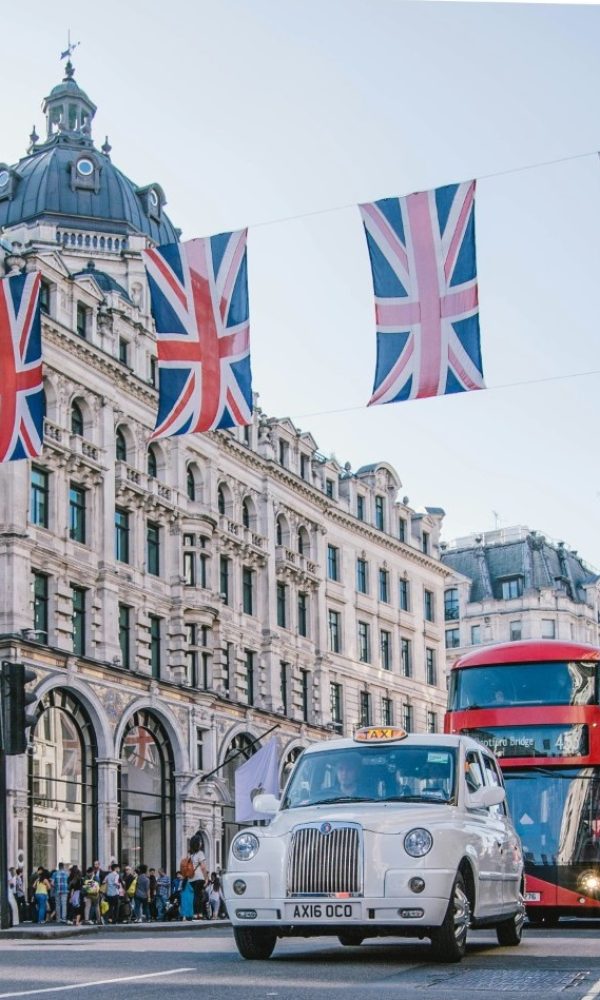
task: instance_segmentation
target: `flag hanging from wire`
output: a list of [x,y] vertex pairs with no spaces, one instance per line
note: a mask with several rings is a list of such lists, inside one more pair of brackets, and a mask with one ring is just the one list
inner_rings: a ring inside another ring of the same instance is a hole
[[41,331],[39,297],[41,277],[38,271],[1,279],[0,284],[0,462],[37,457],[42,452],[44,408],[41,348]]
[[396,198],[360,205],[370,257],[375,298],[377,342],[377,358],[373,393],[368,406],[484,388],[480,343],[474,212],[475,180]]
[[236,770],[234,774],[235,784],[235,821],[238,823],[269,818],[257,812],[254,806],[254,800],[258,794],[267,793],[279,795],[279,773],[278,740],[273,736],[264,746]]
[[246,242],[247,230],[165,245],[143,252],[157,334],[159,390],[159,408],[153,438],[207,431],[250,424],[252,414],[252,395],[250,357]]

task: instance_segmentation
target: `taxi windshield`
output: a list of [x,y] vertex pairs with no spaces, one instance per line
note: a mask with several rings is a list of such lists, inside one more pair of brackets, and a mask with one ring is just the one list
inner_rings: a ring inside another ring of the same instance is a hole
[[359,746],[304,754],[293,771],[282,802],[282,809],[325,804],[353,802],[418,802],[456,804],[456,748],[439,745],[407,745],[391,744],[384,746]]

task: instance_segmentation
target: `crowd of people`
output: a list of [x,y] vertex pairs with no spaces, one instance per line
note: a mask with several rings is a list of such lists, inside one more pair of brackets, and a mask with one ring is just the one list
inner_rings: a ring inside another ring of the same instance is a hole
[[14,915],[19,922],[84,924],[127,923],[175,920],[207,920],[227,917],[219,872],[208,873],[203,853],[199,850],[182,859],[181,869],[172,877],[163,869],[149,868],[145,863],[134,867],[113,862],[105,869],[98,860],[84,870],[75,864],[69,866],[61,861],[52,872],[40,865],[27,880],[22,868],[9,868],[9,895]]

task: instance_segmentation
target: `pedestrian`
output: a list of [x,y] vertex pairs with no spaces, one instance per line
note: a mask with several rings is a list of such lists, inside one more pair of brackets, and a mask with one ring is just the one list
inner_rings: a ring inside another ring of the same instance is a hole
[[74,864],[69,871],[68,886],[68,897],[67,916],[68,922],[76,926],[80,926],[83,916],[83,881],[82,874],[78,866]]
[[19,921],[22,922],[26,919],[29,919],[27,912],[26,900],[25,895],[23,873],[23,868],[19,866],[16,870],[15,887],[15,895],[19,912]]
[[64,924],[67,922],[67,907],[69,891],[68,883],[69,875],[62,860],[52,874],[52,881],[54,892],[57,922]]
[[8,900],[11,912],[11,923],[13,927],[19,924],[19,911],[17,903],[15,891],[16,885],[16,867],[9,867],[8,872]]
[[182,885],[179,895],[179,911],[181,919],[190,921],[194,919],[194,891],[191,883],[189,879],[183,878]]
[[194,918],[201,919],[206,915],[206,902],[205,885],[208,878],[208,869],[206,863],[206,858],[203,849],[203,840],[201,832],[199,831],[190,838],[190,860],[193,867],[193,874],[189,877],[194,893]]
[[208,898],[210,909],[210,914],[209,919],[216,919],[218,918],[222,897],[222,891],[221,882],[217,874],[214,872],[211,874],[208,886]]
[[84,920],[84,924],[103,924],[103,919],[100,912],[100,887],[97,881],[93,877],[93,867],[90,866],[86,871],[86,877],[83,882]]
[[50,884],[49,873],[40,865],[37,870],[37,874],[33,885],[33,889],[35,905],[35,922],[39,924],[46,922],[48,899],[50,889]]
[[149,884],[149,896],[148,900],[149,904],[150,919],[155,921],[157,917],[156,902],[157,880],[155,868],[150,868],[148,872]]
[[156,910],[156,917],[158,921],[164,921],[166,918],[166,910],[171,894],[171,880],[163,868],[160,868],[156,884],[156,894],[155,898]]
[[141,863],[136,870],[137,874],[137,880],[135,893],[133,898],[134,906],[135,922],[146,922],[150,920],[149,903],[149,890],[150,886],[149,879],[147,872],[147,865]]
[[106,887],[105,892],[105,898],[109,905],[109,908],[106,915],[107,922],[113,924],[117,923],[118,919],[118,913],[121,884],[118,864],[113,862],[110,866],[110,869],[106,876],[104,883]]

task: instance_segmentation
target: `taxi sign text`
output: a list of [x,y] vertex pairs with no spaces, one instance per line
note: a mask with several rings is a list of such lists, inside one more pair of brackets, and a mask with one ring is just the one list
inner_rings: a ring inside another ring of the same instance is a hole
[[407,738],[408,733],[403,729],[398,727],[378,727],[372,726],[362,728],[356,731],[354,735],[354,740],[362,742],[385,742]]

